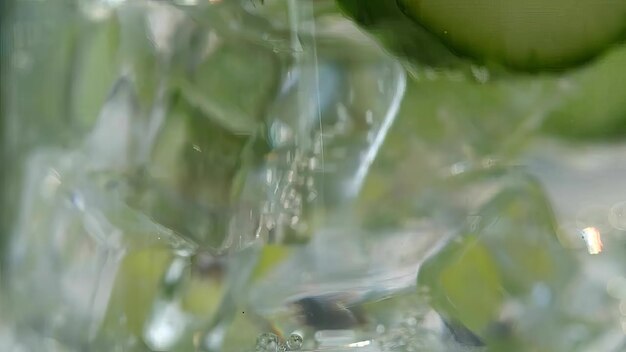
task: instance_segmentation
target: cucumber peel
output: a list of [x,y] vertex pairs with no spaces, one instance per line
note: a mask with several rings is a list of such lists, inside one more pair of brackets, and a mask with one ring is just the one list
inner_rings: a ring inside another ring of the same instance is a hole
[[337,0],[337,4],[344,14],[370,33],[390,52],[402,58],[419,62],[428,65],[436,65],[441,67],[458,66],[462,61],[434,35],[413,21],[404,14],[396,2],[392,0]]
[[534,70],[545,69],[558,69],[590,59],[605,48],[624,37],[626,29],[626,2],[622,0],[584,0],[580,1],[566,0],[520,0],[514,1],[468,0],[398,0],[405,13],[445,42],[456,51],[486,62],[496,62],[513,68]]

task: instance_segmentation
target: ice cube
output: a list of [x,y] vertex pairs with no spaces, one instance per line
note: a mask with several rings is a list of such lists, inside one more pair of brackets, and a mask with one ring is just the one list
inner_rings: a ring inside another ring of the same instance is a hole
[[543,141],[537,143],[536,147],[528,151],[524,161],[530,171],[539,178],[552,202],[560,225],[563,244],[573,248],[581,248],[587,245],[581,239],[582,231],[587,228],[594,228],[605,243],[609,243],[625,238],[620,219],[622,204],[626,198],[626,188],[621,181],[626,174],[624,153],[626,149],[625,145],[580,145],[576,146],[554,142]]
[[[553,350],[562,350],[555,337],[564,333],[573,322],[566,319],[566,314],[553,304],[569,292],[578,264],[573,254],[559,242],[552,209],[539,184],[530,177],[518,171],[513,171],[503,176],[501,188],[490,200],[480,207],[476,214],[480,217],[477,225],[468,224],[457,239],[453,239],[442,251],[434,255],[421,267],[417,284],[428,292],[430,303],[446,320],[460,323],[482,339],[489,348],[504,348],[520,344],[524,346],[539,346]],[[562,321],[562,325],[556,324],[556,320]]]
[[[445,230],[425,224],[397,233],[390,232],[374,235],[353,229],[337,229],[318,232],[304,248],[294,248],[267,270],[256,273],[247,297],[249,308],[265,317],[282,329],[304,329],[323,330],[328,328],[363,329],[372,328],[371,324],[366,326],[361,325],[370,318],[357,309],[353,311],[348,307],[356,307],[414,289],[417,270],[426,253],[446,237]],[[308,316],[304,319],[297,319],[297,315]],[[295,312],[288,307],[297,308]]]
[[[223,40],[224,30],[213,23],[206,25],[194,25],[187,28],[190,35],[179,40],[189,62],[176,62],[186,67],[185,73],[172,78],[171,83],[179,93],[165,109],[163,121],[150,127],[155,137],[146,144],[147,156],[143,170],[134,177],[134,191],[128,199],[129,204],[151,216],[164,225],[214,251],[223,251],[232,246],[242,247],[248,244],[249,240],[224,242],[229,231],[235,231],[243,238],[254,232],[258,221],[260,200],[256,194],[241,198],[242,187],[261,161],[265,150],[258,134],[263,112],[274,97],[280,67],[272,51],[251,45],[245,41]],[[218,9],[212,9],[211,13],[232,10],[227,5]],[[235,222],[231,219],[237,214],[243,214]]]
[[[355,49],[351,54],[338,55],[330,45],[318,45],[304,40],[305,50],[296,55],[295,63],[288,71],[277,98],[266,114],[266,134],[271,148],[256,175],[263,177],[263,181],[250,179],[245,182],[258,184],[253,189],[264,187],[266,191],[260,229],[256,236],[270,242],[302,242],[309,238],[317,225],[312,221],[321,209],[325,209],[325,221],[335,221],[330,219],[337,209],[345,209],[356,197],[385,137],[397,114],[405,86],[405,75],[398,63],[381,51],[373,50],[364,43],[361,48],[349,39],[329,36],[328,40],[344,41]],[[367,59],[363,58],[365,51],[369,55]]]
[[39,334],[59,341],[70,346],[87,346],[97,338],[109,306],[110,298],[121,262],[131,252],[160,245],[171,251],[193,252],[194,246],[163,227],[152,222],[146,217],[131,210],[119,199],[94,183],[80,166],[86,164],[86,158],[82,154],[63,151],[47,151],[36,153],[29,159],[20,204],[19,214],[10,246],[9,272],[12,305],[19,308],[18,325],[33,329]]
[[205,247],[217,250],[223,249],[223,244],[233,212],[238,178],[244,176],[250,161],[241,156],[249,141],[248,137],[235,134],[221,127],[199,111],[180,101],[172,107],[158,134],[149,160],[142,170],[137,171],[130,180],[131,190],[126,199],[132,207],[143,212],[162,224]]
[[86,153],[95,157],[90,159],[91,167],[98,169],[113,169],[126,170],[134,160],[132,144],[137,142],[133,135],[136,131],[138,123],[136,116],[138,112],[138,104],[134,86],[130,78],[123,77],[116,82],[100,112],[96,123],[85,142]]
[[[621,317],[619,313],[620,296],[616,285],[626,273],[622,264],[624,232],[619,223],[618,210],[626,195],[622,180],[626,174],[624,166],[624,146],[620,144],[573,144],[546,140],[536,143],[536,148],[529,150],[523,161],[541,183],[554,207],[559,231],[559,241],[577,255],[581,267],[571,285],[561,299],[562,310],[579,321],[579,325],[569,326],[566,339],[570,345],[577,344],[591,350],[599,346],[617,346],[621,343],[612,337],[619,333]],[[597,251],[597,255],[589,255]]]
[[222,29],[211,26],[193,28],[194,34],[193,39],[190,43],[187,54],[194,61],[184,64],[189,65],[187,74],[172,82],[180,89],[182,98],[193,107],[201,111],[203,116],[222,128],[236,135],[253,135],[258,129],[258,125],[264,113],[274,97],[280,77],[281,66],[277,56],[270,50],[250,44],[243,40],[233,41],[222,37]]

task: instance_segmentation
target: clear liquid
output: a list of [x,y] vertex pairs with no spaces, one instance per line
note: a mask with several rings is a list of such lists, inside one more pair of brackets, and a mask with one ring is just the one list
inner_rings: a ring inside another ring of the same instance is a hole
[[[21,2],[16,13],[10,80],[16,83],[14,96],[3,112],[7,152],[26,167],[8,173],[16,200],[3,256],[7,284],[1,302],[10,320],[0,324],[0,346],[25,350],[224,351],[281,350],[334,351],[451,351],[484,350],[617,351],[624,346],[623,223],[622,142],[606,130],[624,116],[624,47],[616,46],[588,65],[557,73],[523,73],[489,68],[472,62],[456,67],[420,63],[396,57],[339,12],[332,1],[264,1],[205,2],[83,1],[56,6]],[[602,141],[566,139],[586,132],[602,136]]]

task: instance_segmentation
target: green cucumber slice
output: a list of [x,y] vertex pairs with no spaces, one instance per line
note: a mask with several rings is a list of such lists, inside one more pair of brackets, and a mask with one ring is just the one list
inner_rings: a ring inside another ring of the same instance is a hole
[[626,0],[518,0],[514,1],[470,0],[398,0],[406,14],[428,29],[459,52],[487,62],[495,62],[519,69],[559,69],[589,59],[606,47],[623,37],[626,27]]
[[429,65],[444,67],[458,66],[463,61],[434,35],[423,27],[418,25],[404,14],[396,2],[392,0],[336,0],[338,6],[344,14],[370,33],[378,40],[386,50],[402,58]]

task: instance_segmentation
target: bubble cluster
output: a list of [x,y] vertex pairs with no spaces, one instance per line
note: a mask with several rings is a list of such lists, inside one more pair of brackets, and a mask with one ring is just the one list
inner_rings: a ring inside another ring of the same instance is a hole
[[304,153],[296,148],[286,148],[271,153],[268,157],[267,168],[265,174],[265,180],[268,196],[262,209],[262,226],[268,233],[268,242],[283,242],[292,236],[301,237],[305,235],[308,229],[307,216],[309,205],[317,199],[318,193],[314,176],[318,163],[317,157],[310,153]]
[[259,335],[256,342],[255,351],[260,352],[279,352],[279,347],[278,338],[276,334],[266,332]]
[[405,316],[398,324],[380,330],[384,332],[378,339],[379,344],[382,351],[405,351],[409,352],[414,351],[436,351],[440,350],[437,344],[438,339],[430,329],[421,322],[423,318],[422,314],[417,312],[408,312]]
[[277,352],[296,351],[300,351],[303,345],[303,337],[299,333],[295,332],[290,335],[285,341],[281,341],[277,335],[273,333],[266,332],[259,335],[257,339],[255,350],[257,352]]

